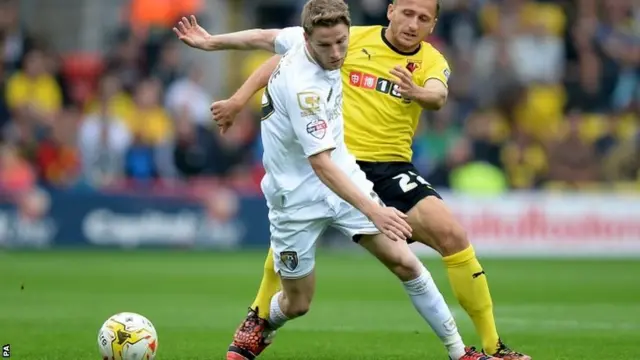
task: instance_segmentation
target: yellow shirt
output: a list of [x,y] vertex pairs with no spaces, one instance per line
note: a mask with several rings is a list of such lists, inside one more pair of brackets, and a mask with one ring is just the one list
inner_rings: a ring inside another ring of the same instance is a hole
[[173,125],[171,119],[164,109],[159,107],[159,108],[145,110],[137,109],[133,112],[133,116],[127,119],[123,119],[134,136],[138,137],[144,142],[153,145],[157,145],[169,139],[173,132]]
[[31,78],[22,72],[17,72],[8,79],[6,98],[8,107],[13,109],[30,104],[41,111],[48,113],[53,113],[61,109],[62,105],[62,92],[56,80],[51,75],[42,75],[36,78]]
[[413,72],[413,81],[422,87],[428,79],[438,79],[446,85],[450,74],[450,68],[442,54],[428,43],[423,42],[417,50],[411,53],[402,53],[389,44],[384,37],[385,28],[381,26],[353,26],[351,30],[350,44],[345,62],[342,68],[344,105],[343,112],[345,123],[345,142],[350,151],[360,161],[380,162],[401,161],[410,162],[412,158],[412,142],[423,109],[419,104],[402,98],[396,91],[389,71],[399,64]]
[[[108,106],[109,115],[114,116],[126,123],[130,123],[136,108],[135,104],[131,97],[123,92],[115,94],[109,101]],[[100,102],[97,98],[87,104],[86,109],[86,113],[97,113],[100,109]]]

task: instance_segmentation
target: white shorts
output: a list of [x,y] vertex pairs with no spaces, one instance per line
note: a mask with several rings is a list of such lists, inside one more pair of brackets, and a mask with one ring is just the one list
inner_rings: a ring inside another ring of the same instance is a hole
[[[304,277],[310,274],[315,266],[315,246],[318,239],[327,228],[334,227],[350,238],[359,235],[373,235],[381,233],[370,220],[358,210],[335,194],[331,194],[327,198],[303,207],[283,208],[271,208],[269,214],[271,237],[271,247],[273,251],[275,270],[283,278],[295,279]],[[372,198],[377,199],[377,195],[373,192],[371,183],[365,178],[366,184],[361,179],[355,183],[363,185]]]

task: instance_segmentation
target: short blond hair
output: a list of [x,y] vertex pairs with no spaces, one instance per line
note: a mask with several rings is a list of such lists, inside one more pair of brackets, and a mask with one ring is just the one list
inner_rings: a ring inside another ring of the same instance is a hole
[[349,27],[351,26],[351,20],[348,6],[344,0],[309,0],[304,6],[302,13],[302,26],[305,32],[310,35],[316,27],[332,27],[339,24],[343,24]]

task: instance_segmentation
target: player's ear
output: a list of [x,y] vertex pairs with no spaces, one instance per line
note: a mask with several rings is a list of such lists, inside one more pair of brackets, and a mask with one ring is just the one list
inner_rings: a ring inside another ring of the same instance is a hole
[[392,16],[394,9],[394,3],[392,3],[388,5],[387,14],[387,18],[390,22],[392,20]]
[[431,35],[433,32],[437,24],[438,20],[438,18],[436,18],[433,23],[433,24],[430,29],[429,31],[429,35]]

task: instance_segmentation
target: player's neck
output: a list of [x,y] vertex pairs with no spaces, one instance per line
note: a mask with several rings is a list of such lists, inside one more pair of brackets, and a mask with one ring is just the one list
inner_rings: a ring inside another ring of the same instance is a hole
[[406,47],[398,43],[398,41],[392,36],[393,32],[388,28],[383,28],[383,32],[382,36],[388,46],[393,50],[399,53],[406,54],[415,54],[420,47],[420,44],[410,47]]
[[321,68],[326,71],[330,71],[329,70],[322,66],[321,62],[314,56],[314,53],[307,42],[305,44],[304,51],[305,49],[305,54],[309,60]]
[[305,47],[304,48],[305,54],[310,61],[319,66],[322,68],[319,61],[314,57],[313,52],[310,48],[308,43],[305,43]]

